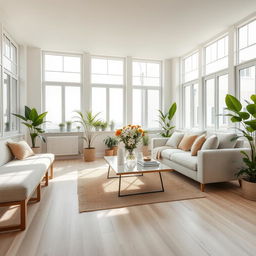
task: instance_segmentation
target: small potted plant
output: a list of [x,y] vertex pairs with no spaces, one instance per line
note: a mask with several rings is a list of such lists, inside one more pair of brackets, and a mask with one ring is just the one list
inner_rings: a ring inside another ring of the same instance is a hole
[[101,122],[101,126],[100,126],[102,131],[105,131],[108,125],[108,123],[106,122]]
[[119,142],[116,136],[111,137],[112,139],[112,143],[113,155],[116,156],[117,154],[118,148],[118,144]]
[[72,121],[68,121],[67,120],[66,125],[67,132],[70,132],[71,130],[72,125]]
[[147,133],[145,133],[144,137],[142,139],[142,148],[143,156],[145,156],[145,157],[150,155],[149,148],[148,149],[149,143],[149,137]]
[[79,126],[76,127],[78,133],[79,132],[80,132],[81,127]]
[[59,126],[59,128],[60,132],[64,132],[65,123],[64,125],[64,123],[60,123]]
[[94,122],[93,125],[95,129],[95,131],[100,131],[101,123],[103,123],[99,120],[98,120]]
[[5,132],[10,131],[10,124],[11,123],[7,122],[5,124]]
[[114,131],[115,127],[115,122],[112,120],[110,123],[110,130],[113,131]]
[[113,146],[113,137],[108,136],[108,137],[104,139],[104,141],[105,145],[109,148],[107,149],[105,149],[105,156],[113,156],[113,152],[114,152],[112,148]]

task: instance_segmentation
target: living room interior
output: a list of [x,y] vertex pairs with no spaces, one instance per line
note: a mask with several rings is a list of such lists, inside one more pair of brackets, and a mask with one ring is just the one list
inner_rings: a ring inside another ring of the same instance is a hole
[[0,256],[67,255],[223,255],[256,255],[256,40],[256,0],[164,0],[160,1],[146,0],[129,1],[77,0],[34,1],[0,0],[0,182]]

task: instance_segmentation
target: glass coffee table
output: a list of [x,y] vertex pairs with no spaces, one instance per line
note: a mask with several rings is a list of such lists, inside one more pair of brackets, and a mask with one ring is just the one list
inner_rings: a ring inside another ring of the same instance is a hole
[[[104,158],[107,163],[109,166],[108,168],[107,179],[118,178],[119,180],[118,196],[120,197],[137,195],[153,193],[164,192],[164,187],[161,172],[174,171],[171,169],[167,165],[160,163],[160,165],[159,166],[155,166],[145,167],[139,164],[138,164],[132,169],[127,169],[129,168],[125,165],[118,165],[117,162],[117,156],[105,156]],[[142,176],[147,173],[158,173],[160,179],[161,189],[152,191],[134,193],[126,194],[121,194],[121,185],[122,177],[127,177]],[[116,174],[116,176],[111,176],[109,175],[111,168]]]

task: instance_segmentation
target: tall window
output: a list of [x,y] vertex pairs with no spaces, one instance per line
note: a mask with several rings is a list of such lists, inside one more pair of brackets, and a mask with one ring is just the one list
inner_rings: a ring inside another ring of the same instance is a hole
[[212,43],[206,47],[205,48],[205,73],[206,75],[212,73],[225,69],[228,67],[228,36],[226,36]]
[[239,63],[241,63],[248,60],[256,58],[256,20],[253,21],[243,26],[238,29],[238,47]]
[[120,58],[100,57],[96,56],[91,58],[91,73],[92,95],[92,109],[93,113],[100,113],[99,116],[102,120],[109,122],[113,121],[116,127],[122,127],[125,121],[124,116],[124,112],[125,110],[124,105],[125,101],[124,86],[124,58]]
[[47,129],[54,129],[58,127],[58,124],[67,122],[68,121],[72,121],[72,117],[75,115],[74,111],[81,109],[81,92],[82,76],[81,67],[82,61],[80,55],[58,54],[57,53],[45,52],[43,55],[43,75],[44,97],[44,107],[45,111],[48,111],[47,120]]
[[183,80],[185,83],[193,80],[198,79],[198,67],[199,53],[197,52],[193,54],[185,58],[184,57],[183,64]]
[[151,129],[159,127],[158,118],[158,111],[161,107],[161,62],[155,61],[133,60],[132,67],[132,72],[133,94],[133,123],[141,125],[146,128]]
[[17,46],[8,36],[4,34],[3,37],[3,118],[4,132],[12,132],[18,130],[18,126],[17,119],[10,113],[17,113],[18,111],[18,67],[18,63],[17,61],[18,57],[18,53]]

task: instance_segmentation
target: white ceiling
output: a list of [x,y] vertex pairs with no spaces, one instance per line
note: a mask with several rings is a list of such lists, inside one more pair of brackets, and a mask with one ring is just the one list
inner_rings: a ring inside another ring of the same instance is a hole
[[223,31],[233,24],[256,11],[256,0],[0,0],[0,16],[5,26],[18,42],[27,44],[48,50],[71,51],[83,51],[97,54],[119,56],[131,56],[147,58],[167,58],[176,57],[184,54],[215,35]]

